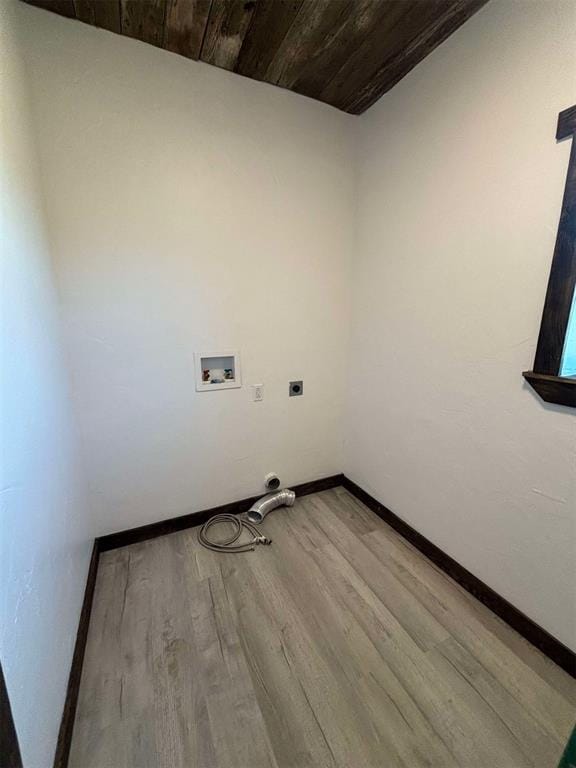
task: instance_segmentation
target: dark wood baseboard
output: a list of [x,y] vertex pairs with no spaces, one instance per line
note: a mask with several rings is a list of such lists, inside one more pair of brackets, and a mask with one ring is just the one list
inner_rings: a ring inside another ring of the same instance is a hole
[[58,737],[54,761],[54,768],[67,768],[79,691],[82,670],[92,606],[100,551],[96,540],[93,546],[79,622],[67,687],[63,712]]
[[0,662],[0,754],[1,764],[3,768],[22,768],[23,765],[9,698],[5,682],[2,666]]
[[[101,552],[129,545],[203,524],[211,517],[218,514],[240,514],[248,510],[252,504],[262,497],[262,493],[258,495],[208,509],[187,514],[142,526],[98,537],[96,541]],[[297,497],[315,493],[342,485],[344,477],[341,473],[333,476],[289,487],[295,492]]]
[[485,605],[527,640],[573,677],[576,677],[576,654],[491,588],[407,523],[348,478],[344,477],[341,485],[376,514],[468,592]]

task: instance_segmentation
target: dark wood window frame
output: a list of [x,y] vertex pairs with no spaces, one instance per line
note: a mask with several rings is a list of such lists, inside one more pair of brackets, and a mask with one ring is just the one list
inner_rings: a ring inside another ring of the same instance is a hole
[[557,141],[571,137],[572,143],[560,218],[538,341],[533,370],[524,372],[523,376],[544,401],[576,408],[576,377],[564,377],[560,375],[562,357],[576,283],[576,105],[559,113],[556,137]]

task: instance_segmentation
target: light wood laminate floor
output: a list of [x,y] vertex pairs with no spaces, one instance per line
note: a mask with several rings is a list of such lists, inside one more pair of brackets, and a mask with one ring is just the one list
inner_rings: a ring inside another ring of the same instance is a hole
[[321,768],[419,768],[427,765],[442,768],[555,768],[575,719],[576,682],[454,583],[341,487],[297,500],[295,507],[271,512],[263,527],[274,543],[245,554],[216,554],[200,547],[195,528],[103,554],[100,562],[69,766],[75,768],[260,768],[265,766]]

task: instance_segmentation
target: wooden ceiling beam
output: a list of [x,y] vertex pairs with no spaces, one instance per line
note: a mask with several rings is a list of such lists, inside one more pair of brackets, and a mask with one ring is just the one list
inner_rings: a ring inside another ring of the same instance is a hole
[[[358,50],[364,46],[366,40],[375,34],[379,34],[380,42],[383,38],[381,32],[384,20],[389,16],[389,2],[385,0],[353,0],[352,12],[348,11],[342,15],[340,25],[333,25],[330,34],[326,35],[316,54],[304,66],[301,74],[293,85],[294,91],[325,101],[322,96],[327,85],[341,68],[343,62],[350,60]],[[402,0],[405,7],[406,0]]]
[[266,74],[271,63],[298,14],[304,0],[258,0],[249,29],[244,39],[234,71],[245,76],[260,80],[266,79]]
[[118,33],[122,32],[121,31],[120,0],[73,0],[76,16],[80,21]]
[[256,0],[213,0],[204,37],[200,58],[205,62],[227,70],[233,70],[236,65],[244,39],[251,22],[256,6]]
[[300,10],[274,56],[266,73],[266,81],[292,90],[294,85],[304,74],[308,66],[319,56],[353,12],[355,0],[303,0]]
[[211,6],[212,0],[168,0],[165,22],[163,48],[195,60],[199,59]]
[[73,0],[24,0],[30,4],[69,18],[76,18],[76,13]]
[[[320,96],[321,100],[334,105],[345,111],[350,111],[350,105],[365,88],[372,84],[382,69],[386,68],[388,60],[397,52],[406,48],[417,33],[431,23],[438,14],[450,4],[458,0],[429,0],[423,3],[418,0],[382,0],[381,5],[385,12],[379,17],[375,26],[368,29],[362,43],[345,59],[341,59],[341,66],[326,83]],[[381,43],[386,40],[385,50]]]
[[397,83],[421,61],[484,5],[489,0],[456,0],[449,3],[445,2],[437,3],[440,12],[424,25],[420,25],[412,39],[405,45],[399,47],[395,54],[386,60],[368,80],[364,86],[354,91],[346,101],[335,105],[344,110],[353,114],[361,114]]
[[165,19],[167,0],[129,0],[121,0],[121,30],[123,35],[137,39],[159,47],[163,45]]

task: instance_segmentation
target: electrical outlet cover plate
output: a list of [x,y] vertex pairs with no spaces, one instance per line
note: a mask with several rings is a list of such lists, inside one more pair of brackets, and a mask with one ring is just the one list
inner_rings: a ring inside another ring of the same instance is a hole
[[291,381],[289,384],[289,397],[300,396],[303,394],[303,381],[302,380],[298,381]]

